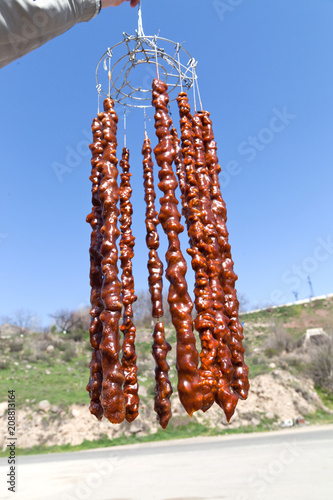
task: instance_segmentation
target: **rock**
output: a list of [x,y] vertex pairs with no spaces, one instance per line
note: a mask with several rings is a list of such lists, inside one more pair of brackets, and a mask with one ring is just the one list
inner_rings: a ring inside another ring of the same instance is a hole
[[3,402],[1,403],[0,404],[0,417],[3,417],[8,407],[8,403],[7,402]]
[[252,418],[251,421],[251,425],[255,427],[258,427],[256,426],[260,425],[261,422],[259,418]]
[[17,366],[20,364],[18,362],[14,362],[14,365]]
[[308,403],[304,400],[298,400],[295,402],[294,403],[298,411],[302,416],[310,413],[314,413],[314,412],[311,405],[307,404]]
[[273,412],[270,412],[266,413],[266,418],[270,420],[273,420],[275,418],[275,414]]
[[147,397],[148,395],[148,391],[146,387],[141,384],[139,386],[139,392],[138,390],[139,396]]
[[46,352],[49,353],[53,353],[54,351],[54,346],[52,345],[48,345],[46,348]]
[[131,425],[129,429],[129,432],[132,434],[136,434],[140,433],[144,430],[143,423],[139,420],[135,420]]
[[54,413],[58,413],[58,407],[54,405],[52,406],[51,407],[51,412]]
[[28,369],[28,370],[32,368],[32,366],[28,364],[26,365],[26,369]]
[[51,373],[51,371],[47,370],[45,371],[46,375],[50,375]]
[[269,364],[269,367],[273,369],[277,368],[276,367],[276,364],[273,362]]
[[47,412],[51,409],[51,405],[49,401],[47,400],[43,400],[38,403],[38,408],[43,411],[46,412]]
[[20,328],[16,326],[6,323],[4,324],[0,325],[0,336],[3,338],[9,338],[16,335],[20,332]]
[[74,418],[75,417],[79,417],[81,415],[81,411],[77,408],[72,408],[71,412]]

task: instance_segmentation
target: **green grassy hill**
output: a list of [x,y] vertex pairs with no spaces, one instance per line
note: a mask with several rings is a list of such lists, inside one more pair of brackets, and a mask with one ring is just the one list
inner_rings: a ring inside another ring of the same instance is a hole
[[[7,339],[0,338],[0,404],[7,400],[8,390],[15,390],[17,407],[24,412],[24,417],[34,421],[34,415],[44,416],[39,420],[46,429],[49,424],[61,425],[61,419],[67,418],[71,405],[89,405],[89,396],[85,389],[89,376],[89,364],[91,353],[88,331],[78,331],[64,334],[53,331],[45,333],[32,333]],[[268,309],[240,315],[244,326],[246,353],[246,361],[250,369],[250,377],[252,381],[257,375],[273,374],[277,369],[301,378],[306,377],[314,379],[318,393],[327,407],[333,409],[333,382],[323,383],[315,368],[316,359],[311,353],[303,351],[300,347],[300,340],[308,328],[321,328],[329,334],[333,332],[333,297],[302,304]],[[143,406],[143,411],[149,411],[149,418],[154,419],[149,408],[153,406],[154,390],[154,361],[151,355],[151,328],[140,328],[137,333],[138,375]],[[133,440],[164,439],[185,435],[193,435],[223,431],[208,429],[204,421],[188,422],[183,415],[174,416],[168,432],[161,437],[160,431],[141,438],[129,435],[129,431],[113,440],[112,444],[119,444]],[[171,382],[176,388],[175,347],[169,356]],[[309,420],[315,422],[333,422],[332,415],[321,410]],[[260,426],[256,425],[253,430],[262,430],[270,427],[269,420],[262,416]],[[48,414],[44,414],[39,407],[41,400],[47,400],[51,406]],[[169,342],[175,346],[175,332],[168,328],[167,335]],[[333,370],[333,353],[326,350],[325,355]],[[251,430],[250,425],[239,429],[235,427],[234,432]],[[258,414],[248,415],[249,421],[258,419]],[[298,392],[303,383],[297,382],[294,389]],[[105,438],[100,438],[96,446],[106,443]],[[321,369],[321,357],[318,364]]]

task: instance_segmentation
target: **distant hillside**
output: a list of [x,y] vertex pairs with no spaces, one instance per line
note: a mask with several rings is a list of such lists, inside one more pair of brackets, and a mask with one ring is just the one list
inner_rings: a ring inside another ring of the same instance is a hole
[[301,304],[289,305],[265,309],[248,313],[241,314],[241,319],[244,324],[244,332],[247,343],[256,347],[261,347],[272,331],[276,330],[277,325],[281,327],[292,336],[295,341],[299,339],[309,328],[322,328],[328,332],[333,332],[333,295],[326,298],[315,299],[310,302],[308,301]]
[[[240,402],[231,423],[227,424],[222,412],[216,405],[206,414],[199,412],[191,420],[180,406],[176,392],[172,395],[173,417],[166,432],[159,429],[153,409],[154,389],[154,361],[151,355],[151,328],[140,328],[137,333],[138,375],[140,387],[141,408],[139,418],[130,426],[126,423],[114,427],[106,421],[98,422],[88,412],[89,398],[85,388],[88,381],[91,352],[88,332],[80,330],[64,334],[53,331],[46,333],[30,333],[22,337],[18,335],[0,341],[0,436],[6,437],[6,404],[8,390],[16,390],[18,411],[18,446],[27,450],[41,451],[56,450],[61,446],[75,446],[83,448],[197,435],[208,435],[276,428],[286,419],[296,420],[304,418],[310,422],[333,422],[333,381],[322,370],[329,366],[333,375],[333,342],[329,336],[333,331],[333,297],[306,303],[280,307],[242,314],[241,319],[244,325],[246,360],[250,368],[251,390],[247,402]],[[324,345],[305,346],[299,341],[309,328],[320,328],[328,334],[323,337]],[[175,331],[168,327],[166,336],[173,347],[169,357],[171,381],[175,392],[177,386],[175,363]],[[5,440],[0,445],[5,446]]]

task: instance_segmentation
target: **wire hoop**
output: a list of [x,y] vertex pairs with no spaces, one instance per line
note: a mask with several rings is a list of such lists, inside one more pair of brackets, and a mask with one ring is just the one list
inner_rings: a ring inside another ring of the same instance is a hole
[[[139,29],[134,36],[123,32],[124,40],[114,45],[105,52],[98,63],[96,70],[96,79],[98,92],[106,97],[111,97],[116,103],[135,108],[144,108],[151,107],[151,85],[152,79],[158,77],[168,85],[169,96],[176,88],[188,90],[194,85],[197,77],[195,70],[197,63],[180,44],[158,36],[145,36],[142,27],[142,20],[140,26],[140,13],[139,16]],[[169,99],[175,101],[176,97]]]

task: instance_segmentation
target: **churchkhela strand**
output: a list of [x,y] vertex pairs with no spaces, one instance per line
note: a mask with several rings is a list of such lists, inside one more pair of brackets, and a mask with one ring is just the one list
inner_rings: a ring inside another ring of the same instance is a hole
[[176,168],[176,173],[181,194],[182,214],[187,221],[187,204],[185,199],[186,181],[186,176],[183,155],[182,149],[180,146],[180,140],[176,128],[172,126],[171,130],[172,140],[175,153],[174,156],[174,161]]
[[129,161],[129,149],[123,148],[120,166],[122,168],[120,188],[120,220],[119,218],[121,232],[120,249],[120,257],[122,272],[121,280],[122,284],[123,322],[120,328],[124,336],[122,350],[123,354],[121,362],[125,380],[124,385],[124,389],[126,413],[125,417],[128,422],[133,422],[138,415],[139,403],[137,373],[138,368],[136,364],[137,358],[135,348],[135,343],[136,329],[133,323],[133,310],[132,305],[137,299],[134,290],[134,280],[132,270],[132,261],[134,254],[135,239],[131,231],[133,209],[132,208],[131,197],[132,191],[130,181],[131,175]]
[[102,336],[103,326],[100,319],[100,315],[104,308],[101,297],[102,277],[101,262],[102,258],[100,252],[102,240],[102,236],[100,231],[102,226],[102,210],[99,195],[99,186],[101,178],[101,172],[98,170],[97,165],[103,155],[102,138],[102,123],[97,117],[92,122],[93,143],[89,146],[92,152],[92,156],[91,163],[92,167],[90,179],[92,183],[92,210],[86,220],[92,226],[90,252],[90,278],[91,294],[90,298],[91,306],[90,312],[91,318],[90,328],[89,329],[91,346],[93,350],[90,365],[90,377],[86,389],[89,393],[90,399],[90,411],[100,421],[103,416],[103,409],[100,400],[103,374],[101,354],[99,349]]
[[218,367],[218,384],[215,400],[224,411],[228,422],[234,413],[238,401],[238,397],[233,391],[230,386],[233,380],[234,370],[232,363],[231,354],[226,340],[230,337],[230,332],[228,328],[228,319],[224,313],[223,303],[224,299],[224,292],[221,283],[223,271],[223,264],[221,254],[221,248],[219,244],[215,217],[212,210],[211,199],[211,181],[206,164],[205,153],[205,148],[203,140],[203,127],[199,116],[196,112],[192,119],[192,128],[194,135],[194,148],[196,152],[196,170],[198,182],[202,221],[204,228],[204,234],[205,246],[203,249],[207,256],[209,283],[212,294],[213,304],[213,311],[215,322],[213,333],[218,345],[216,353],[216,363]]
[[227,340],[227,344],[231,352],[234,369],[233,379],[231,385],[235,393],[242,399],[247,399],[249,387],[248,372],[248,368],[244,360],[244,348],[242,344],[243,338],[243,328],[239,320],[238,314],[239,304],[235,287],[237,276],[234,272],[233,267],[234,263],[231,257],[231,248],[228,239],[229,235],[226,226],[227,217],[226,206],[221,194],[219,179],[218,174],[222,171],[218,161],[216,144],[214,137],[210,115],[206,110],[200,114],[203,130],[203,136],[205,147],[206,162],[211,179],[211,188],[212,210],[215,216],[217,230],[219,239],[219,243],[222,251],[223,271],[222,283],[224,291],[224,310],[228,320],[228,325],[231,335]]
[[158,255],[157,251],[159,247],[159,238],[157,230],[158,220],[158,215],[155,209],[155,202],[156,196],[154,187],[153,164],[151,156],[152,149],[150,141],[146,132],[142,150],[143,158],[143,166],[144,188],[146,208],[146,216],[145,221],[147,234],[146,235],[146,242],[149,250],[148,269],[148,280],[152,306],[152,317],[160,320],[154,326],[152,353],[156,363],[155,374],[155,401],[154,408],[157,415],[157,419],[162,428],[166,428],[171,417],[171,405],[170,398],[173,391],[168,375],[169,371],[169,366],[167,362],[167,355],[171,348],[170,344],[166,341],[165,336],[164,325],[160,318],[164,315],[162,294],[163,284],[163,265]]
[[122,306],[121,293],[121,283],[118,277],[118,253],[116,242],[120,234],[117,224],[119,212],[117,205],[119,198],[119,188],[117,182],[118,173],[116,152],[117,142],[116,135],[118,118],[114,110],[114,102],[107,97],[104,101],[105,114],[102,120],[103,128],[103,156],[101,161],[98,165],[102,172],[102,178],[99,190],[99,195],[102,207],[103,226],[101,230],[103,237],[103,242],[101,246],[103,280],[102,289],[102,297],[104,305],[104,309],[100,316],[103,326],[103,335],[100,347],[102,355],[103,377],[101,401],[105,417],[112,423],[121,423],[125,417],[125,398],[123,390],[123,385],[125,379],[119,359],[120,347],[119,322],[121,317]]
[[[220,170],[210,114],[206,111],[196,112],[192,116],[187,94],[182,91],[177,98],[180,117],[180,138],[168,112],[169,100],[167,84],[155,78],[152,93],[157,143],[154,152],[158,168],[159,188],[162,192],[159,214],[155,208],[154,167],[152,159],[152,147],[146,131],[142,150],[144,195],[146,207],[145,221],[148,252],[148,280],[154,325],[152,352],[155,362],[155,392],[154,407],[159,423],[164,430],[170,421],[172,388],[169,377],[170,368],[166,358],[172,346],[166,341],[163,304],[163,264],[158,254],[160,243],[158,228],[160,223],[167,240],[166,265],[165,277],[169,281],[168,302],[172,321],[176,334],[176,365],[178,377],[178,397],[189,416],[199,410],[206,412],[215,402],[222,408],[228,421],[232,417],[239,399],[246,399],[249,391],[248,368],[244,360],[243,329],[239,319],[239,306],[235,284],[238,276],[234,272],[228,233],[226,205],[222,197],[218,175]],[[92,211],[86,218],[92,229],[90,244],[91,323],[89,328],[92,351],[89,381],[86,388],[90,397],[90,412],[100,421],[104,415],[111,423],[133,422],[139,413],[136,342],[133,305],[136,300],[132,264],[134,256],[135,239],[132,230],[132,195],[129,151],[125,146],[122,150],[120,182],[118,186],[117,133],[118,120],[112,98],[105,98],[103,112],[99,113],[92,123],[93,141],[90,146],[91,152]],[[180,234],[184,231],[178,206],[178,178],[181,195],[181,212],[185,219],[189,241],[188,249],[195,278],[194,292],[196,317],[192,319],[193,305],[186,282],[187,264],[180,247]],[[197,349],[195,327],[199,335],[201,346],[200,357]],[[118,276],[118,258],[122,271],[120,280]],[[119,250],[118,254],[117,241],[120,235]]]
[[195,285],[194,290],[197,315],[195,325],[200,337],[202,350],[200,354],[201,364],[199,370],[203,395],[202,410],[206,411],[214,404],[217,385],[218,370],[215,364],[216,352],[218,344],[213,335],[215,323],[212,294],[209,281],[209,242],[206,235],[211,223],[204,216],[202,194],[199,189],[199,181],[196,169],[197,156],[194,147],[194,135],[192,129],[192,118],[186,92],[182,92],[177,99],[179,108],[181,132],[183,161],[185,169],[184,193],[183,198],[185,202],[184,212],[189,235],[190,247],[187,251],[192,258],[192,267],[195,273]]
[[154,150],[156,161],[159,167],[159,188],[164,193],[160,201],[161,206],[159,216],[159,220],[168,239],[169,246],[166,255],[167,266],[166,277],[170,283],[168,301],[173,324],[177,335],[177,360],[178,382],[178,394],[181,402],[188,414],[192,416],[194,412],[200,410],[202,406],[202,398],[201,381],[198,369],[199,356],[196,347],[192,316],[193,305],[188,292],[186,277],[187,265],[180,248],[179,235],[184,229],[180,222],[181,217],[177,207],[178,203],[175,193],[177,182],[172,166],[174,155],[173,141],[170,129],[172,122],[169,116],[167,107],[169,100],[166,83],[154,79],[153,84],[153,99],[152,103],[155,109],[155,126],[158,143]]

